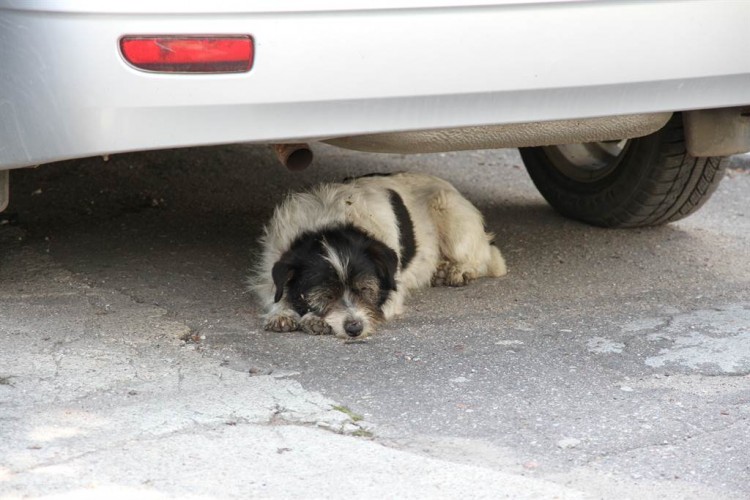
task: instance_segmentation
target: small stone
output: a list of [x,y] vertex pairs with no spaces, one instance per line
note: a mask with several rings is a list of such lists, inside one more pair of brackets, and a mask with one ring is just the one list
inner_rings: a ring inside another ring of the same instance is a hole
[[626,392],[633,392],[633,388],[632,387],[623,385],[623,386],[620,387],[620,390]]
[[569,449],[577,447],[581,442],[579,439],[575,438],[565,438],[557,442],[557,446],[562,449]]
[[362,429],[361,428],[361,427],[354,423],[350,422],[346,422],[342,425],[341,430],[342,434],[353,434]]

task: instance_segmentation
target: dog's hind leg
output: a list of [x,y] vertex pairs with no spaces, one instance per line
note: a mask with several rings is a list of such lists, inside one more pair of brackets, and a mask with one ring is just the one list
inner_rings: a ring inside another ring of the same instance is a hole
[[463,286],[475,279],[486,276],[497,277],[506,274],[506,265],[501,253],[491,242],[493,235],[485,232],[482,214],[469,202],[456,191],[442,190],[430,202],[430,211],[438,233],[440,256],[440,262],[432,279],[433,286]]

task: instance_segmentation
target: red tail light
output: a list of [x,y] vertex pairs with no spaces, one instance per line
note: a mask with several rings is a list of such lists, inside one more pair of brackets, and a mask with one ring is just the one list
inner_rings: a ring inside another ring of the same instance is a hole
[[135,67],[146,71],[176,73],[223,73],[246,72],[251,69],[254,57],[254,46],[252,38],[247,35],[217,36],[181,36],[126,36],[120,39],[120,49],[125,60]]

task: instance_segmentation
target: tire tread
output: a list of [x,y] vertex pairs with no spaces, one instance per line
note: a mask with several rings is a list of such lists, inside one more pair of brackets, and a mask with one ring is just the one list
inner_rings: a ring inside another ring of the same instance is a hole
[[676,113],[665,127],[651,136],[632,140],[631,146],[636,150],[630,158],[630,165],[625,161],[617,168],[628,169],[599,192],[580,194],[568,185],[575,182],[568,179],[560,180],[560,174],[549,172],[555,170],[541,148],[522,148],[521,153],[530,175],[541,193],[553,207],[564,215],[596,225],[607,227],[631,227],[654,226],[677,221],[695,212],[708,200],[717,187],[724,173],[723,157],[694,158],[687,154],[681,116]]

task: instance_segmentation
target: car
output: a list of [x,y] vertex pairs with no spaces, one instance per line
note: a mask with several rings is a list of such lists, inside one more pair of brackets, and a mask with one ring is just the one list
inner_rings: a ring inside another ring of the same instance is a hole
[[722,177],[724,156],[750,151],[750,2],[735,0],[614,1],[604,0],[385,0],[333,0],[269,2],[257,0],[108,0],[0,0],[0,207],[8,202],[9,170],[62,160],[132,151],[243,142],[272,144],[289,168],[303,168],[312,160],[309,143],[319,141],[349,149],[387,153],[410,153],[518,147],[531,178],[547,201],[563,215],[605,227],[647,226],[675,221],[695,211],[708,199]]

